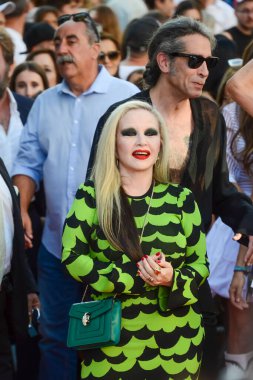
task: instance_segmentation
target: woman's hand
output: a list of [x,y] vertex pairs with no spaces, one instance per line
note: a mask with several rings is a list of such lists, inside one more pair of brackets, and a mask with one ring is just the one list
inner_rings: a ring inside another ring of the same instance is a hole
[[249,307],[246,301],[243,299],[242,294],[243,289],[245,281],[245,277],[243,272],[234,272],[229,291],[230,299],[231,303],[237,308],[240,310],[242,310]]
[[174,274],[173,268],[170,263],[166,261],[163,253],[158,252],[155,256],[150,256],[144,255],[142,259],[137,263],[138,271],[138,275],[148,284],[152,286],[160,286],[158,285],[167,286],[171,286],[173,281],[173,272]]

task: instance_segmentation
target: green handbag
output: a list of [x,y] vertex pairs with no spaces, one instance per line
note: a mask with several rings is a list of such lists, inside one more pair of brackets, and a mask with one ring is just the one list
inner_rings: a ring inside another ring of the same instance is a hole
[[86,302],[76,303],[72,305],[68,315],[70,316],[67,342],[67,346],[79,350],[83,350],[119,344],[120,339],[121,323],[121,302],[116,298],[111,297],[106,299]]

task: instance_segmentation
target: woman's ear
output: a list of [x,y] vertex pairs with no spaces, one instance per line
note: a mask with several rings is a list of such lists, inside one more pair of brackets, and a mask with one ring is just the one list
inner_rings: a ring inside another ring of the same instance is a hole
[[170,68],[168,55],[163,52],[159,52],[157,55],[156,60],[161,72],[164,73],[168,73]]

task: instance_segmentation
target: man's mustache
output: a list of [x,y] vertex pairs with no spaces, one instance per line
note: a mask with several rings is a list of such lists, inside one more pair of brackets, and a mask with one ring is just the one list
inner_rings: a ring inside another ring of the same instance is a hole
[[68,63],[74,63],[74,60],[72,56],[68,55],[64,55],[57,57],[57,64]]

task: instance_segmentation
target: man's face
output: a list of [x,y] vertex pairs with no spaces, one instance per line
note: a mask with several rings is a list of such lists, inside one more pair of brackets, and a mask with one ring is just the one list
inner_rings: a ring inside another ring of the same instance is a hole
[[3,53],[1,46],[0,47],[0,98],[2,98],[5,91],[8,86],[9,78],[9,72],[10,68],[9,67],[6,63],[4,58]]
[[[169,63],[169,70],[168,74],[167,79],[169,83],[172,87],[179,99],[195,98],[201,96],[203,87],[208,76],[209,72],[205,60],[199,68],[193,69],[188,66],[188,57],[176,57],[171,61]],[[185,53],[195,55],[199,55],[206,58],[211,56],[211,48],[209,40],[205,37],[199,34],[196,34],[183,37],[181,39],[185,46],[185,50],[182,52]]]
[[72,0],[74,1],[69,1],[69,3],[67,4],[65,4],[61,7],[60,12],[61,15],[66,14],[72,14],[80,12],[80,8],[79,10],[78,5],[77,1],[76,1]]
[[90,70],[96,66],[97,68],[97,61],[99,50],[99,44],[95,43],[91,44],[90,43],[86,34],[86,26],[84,22],[75,22],[71,20],[62,24],[57,31],[54,39],[56,56],[59,69],[61,76],[69,83],[73,80],[81,80],[89,75]]
[[238,25],[239,27],[247,32],[247,31],[252,32],[253,30],[253,1],[249,0],[250,1],[246,1],[241,4],[238,5],[236,9],[235,14],[238,20]]
[[155,4],[157,9],[163,14],[169,18],[173,16],[175,6],[174,1],[175,0],[157,0]]

